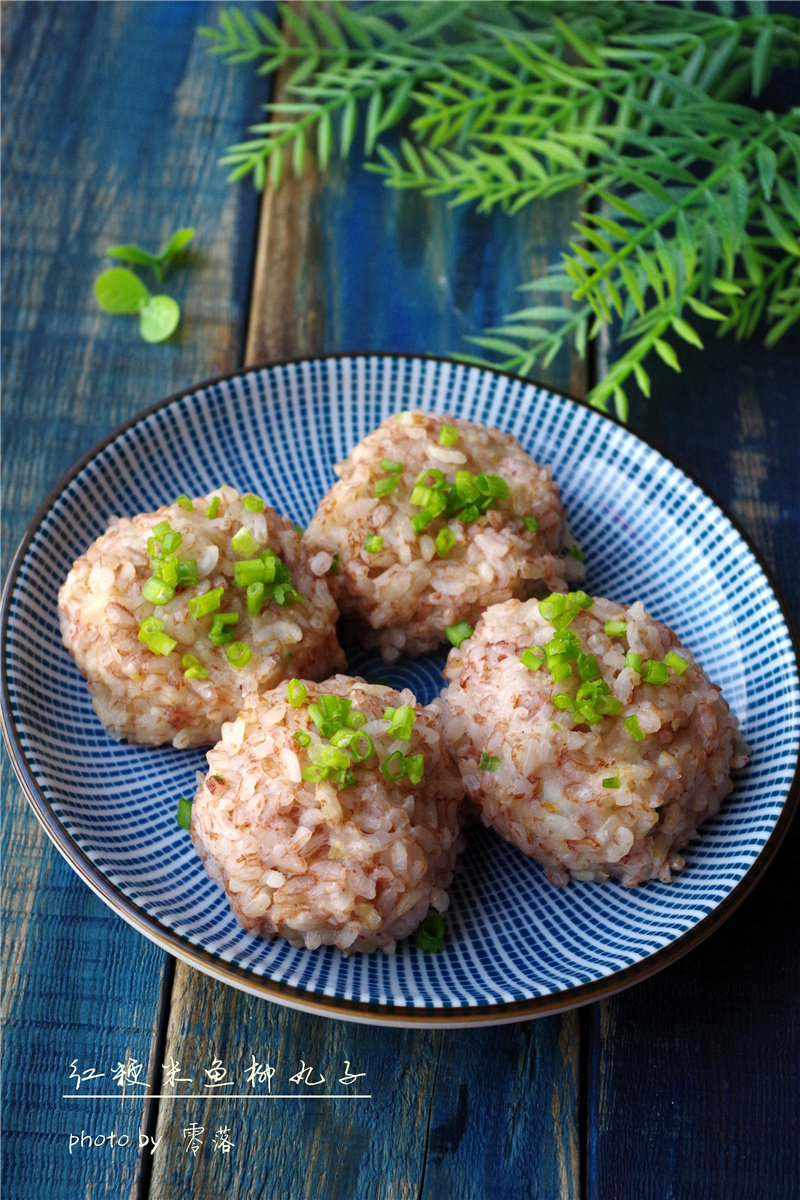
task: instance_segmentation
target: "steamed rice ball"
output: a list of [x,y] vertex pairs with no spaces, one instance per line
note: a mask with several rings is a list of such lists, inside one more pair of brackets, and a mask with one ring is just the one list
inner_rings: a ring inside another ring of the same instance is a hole
[[334,468],[340,478],[320,504],[304,538],[314,553],[313,570],[330,574],[331,587],[343,614],[355,621],[367,645],[378,646],[385,660],[427,652],[445,640],[447,627],[464,620],[472,624],[485,606],[514,597],[523,598],[541,590],[566,590],[567,580],[582,570],[564,551],[568,538],[563,505],[549,469],[538,465],[512,436],[456,417],[413,411],[389,417]]
[[471,637],[450,653],[444,673],[450,684],[443,694],[446,737],[458,761],[465,787],[485,823],[543,866],[552,884],[617,877],[628,887],[655,878],[666,881],[685,864],[679,852],[732,789],[731,771],[745,763],[746,749],[728,705],[672,630],[648,616],[640,602],[626,607],[578,592],[524,602],[512,601],[487,609]]
[[394,950],[396,941],[412,933],[432,909],[443,913],[448,905],[447,889],[461,844],[463,787],[442,739],[436,707],[418,706],[412,693],[339,675],[320,685],[296,679],[257,698],[223,728],[221,741],[207,754],[208,771],[192,805],[191,836],[207,872],[225,891],[239,924],[259,937],[283,936],[295,945],[310,949],[330,944],[346,951]]
[[338,610],[324,579],[311,572],[299,532],[259,498],[224,487],[193,501],[186,497],[153,513],[111,520],[108,529],[74,564],[58,595],[62,638],[88,682],[95,711],[112,737],[150,745],[172,742],[177,748],[214,743],[224,722],[234,719],[247,694],[264,691],[297,673],[320,679],[345,665],[336,635]]

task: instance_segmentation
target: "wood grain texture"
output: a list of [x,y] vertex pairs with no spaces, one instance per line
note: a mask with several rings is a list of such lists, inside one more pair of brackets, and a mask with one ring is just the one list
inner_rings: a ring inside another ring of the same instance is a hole
[[[800,1007],[800,931],[796,885],[800,830],[796,821],[765,878],[728,922],[686,958],[648,982],[594,1008],[589,1105],[588,1179],[590,1200],[639,1200],[647,1195],[663,1200],[795,1200],[800,1193]],[[632,397],[630,426],[690,472],[739,522],[776,580],[790,620],[800,626],[800,418],[797,405],[800,332],[796,329],[770,351],[758,339],[746,344],[714,339],[713,330],[704,329],[705,351],[680,347],[681,377],[659,363],[653,370],[651,399]]]
[[[22,3],[3,5],[3,317],[5,566],[39,503],[68,467],[115,425],[176,388],[239,363],[257,207],[254,197],[229,190],[215,160],[257,110],[248,77],[212,72],[197,27],[213,18],[214,4]],[[69,1063],[103,1072],[100,1091],[117,1093],[110,1072],[128,1055],[153,1070],[166,956],[116,917],[89,891],[51,846],[25,802],[5,759],[3,808],[4,962],[3,1183],[6,1196],[71,1200],[84,1196],[135,1196],[140,1182],[139,1130],[151,1115],[143,1101],[61,1099],[76,1089]],[[171,342],[150,347],[139,339],[135,318],[108,317],[95,305],[91,283],[105,266],[104,248],[125,240],[156,249],[175,227],[196,224],[198,245],[190,266],[168,277],[168,287],[184,306],[183,324]],[[69,1134],[112,1132],[132,1137],[134,1148],[69,1148]]]

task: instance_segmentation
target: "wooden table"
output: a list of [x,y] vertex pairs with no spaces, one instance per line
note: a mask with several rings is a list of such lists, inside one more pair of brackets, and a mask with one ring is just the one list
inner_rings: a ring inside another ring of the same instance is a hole
[[[54,850],[30,812],[11,769],[5,769],[4,822],[5,1065],[3,1079],[4,1181],[8,1198],[198,1197],[372,1200],[550,1197],[796,1200],[800,1193],[800,1058],[797,824],[756,892],[701,948],[646,983],[580,1010],[517,1025],[441,1032],[368,1027],[304,1015],[245,995],[177,963],[106,909]],[[214,3],[37,3],[4,4],[4,472],[6,564],[37,507],[66,469],[107,432],[163,395],[240,365],[323,351],[464,352],[464,339],[520,305],[514,289],[558,254],[570,235],[571,201],[562,197],[509,220],[389,190],[353,160],[258,198],[248,186],[230,186],[216,160],[258,117],[266,83],[209,57],[198,26],[215,22]],[[797,330],[769,353],[758,343],[711,342],[705,353],[683,352],[683,376],[656,370],[651,401],[635,400],[629,425],[686,468],[736,517],[774,573],[790,612],[800,613],[800,425],[797,406],[800,339]],[[315,1103],[312,1097],[258,1107],[243,1101],[95,1100],[79,1109],[67,1101],[72,1063],[110,1075],[118,1061],[138,1061],[151,1086],[171,1059],[198,1075],[215,1060],[242,1073],[252,1057],[273,1062],[286,1080],[304,1064],[316,1073],[362,1072],[371,1100]],[[107,246],[124,240],[156,247],[175,227],[197,226],[195,262],[171,278],[185,315],[176,337],[157,347],[140,342],[134,321],[101,314],[91,292]],[[541,381],[576,396],[605,364],[561,357]],[[205,1129],[195,1155],[186,1132],[192,1123]]]

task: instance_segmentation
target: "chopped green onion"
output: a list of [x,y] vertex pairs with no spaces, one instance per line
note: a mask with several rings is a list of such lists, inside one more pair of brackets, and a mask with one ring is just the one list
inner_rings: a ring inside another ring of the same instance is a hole
[[226,656],[230,664],[238,669],[244,668],[251,660],[252,656],[252,652],[247,643],[240,641],[234,641],[226,648]]
[[239,614],[231,611],[230,613],[218,613],[213,616],[209,637],[211,643],[218,646],[232,643],[236,637],[233,627],[238,622]]
[[455,535],[449,526],[443,526],[436,535],[435,542],[436,550],[439,557],[446,557],[455,545],[457,540]]
[[486,754],[486,753],[482,751],[478,765],[480,770],[494,772],[497,768],[499,764],[499,757]]
[[415,946],[421,951],[427,953],[438,953],[443,947],[444,943],[445,925],[443,917],[438,913],[431,911],[424,919],[418,928],[415,935]]
[[422,780],[424,773],[424,758],[423,754],[419,753],[414,755],[406,756],[404,761],[405,765],[406,775],[412,785],[416,785]]
[[313,763],[311,766],[305,768],[301,773],[302,779],[307,782],[318,783],[327,777],[327,770],[321,766]]
[[246,511],[255,513],[264,511],[265,503],[262,498],[254,494],[248,494],[243,497],[243,506]]
[[638,654],[632,651],[627,651],[625,658],[625,666],[630,669],[638,673],[641,673],[643,661],[641,655]]
[[627,622],[615,619],[610,619],[605,622],[604,631],[606,635],[613,638],[617,637],[621,637],[625,635],[627,631]]
[[404,469],[404,464],[400,461],[386,459],[382,459],[381,464],[382,470],[395,474],[401,474]]
[[570,555],[579,562],[584,562],[586,557],[585,552],[576,544],[572,544],[570,547]]
[[153,535],[158,538],[162,538],[167,534],[171,532],[171,528],[169,521],[165,520],[152,527],[152,531]]
[[308,694],[308,689],[302,681],[294,677],[287,683],[286,696],[288,703],[293,707],[300,707],[305,700]]
[[457,427],[447,424],[443,424],[440,431],[438,439],[438,443],[443,446],[452,446],[459,440],[459,431]]
[[543,648],[539,646],[535,646],[524,649],[520,655],[520,662],[527,668],[532,671],[536,671],[544,665],[545,660]]
[[332,745],[326,745],[314,742],[308,749],[309,757],[314,765],[336,770],[349,768],[351,761],[350,755],[343,750],[339,749]]
[[175,503],[188,512],[194,512],[194,506],[190,498],[184,493],[177,497]]
[[266,594],[265,585],[262,581],[255,581],[248,584],[246,590],[246,598],[248,614],[251,616],[258,616],[265,601]]
[[397,486],[397,476],[391,476],[386,478],[378,479],[374,484],[374,493],[376,497],[381,498],[394,492]]
[[543,619],[550,623],[565,614],[567,609],[567,596],[561,593],[552,593],[538,603],[538,610]]
[[383,775],[392,782],[396,782],[403,778],[406,772],[406,764],[404,755],[399,750],[392,753],[381,765],[380,769]]
[[163,622],[158,618],[150,617],[144,619],[139,625],[138,637],[153,653],[164,656],[168,655],[177,646],[177,641],[164,632]]
[[161,581],[154,577],[150,577],[143,585],[141,591],[144,599],[158,606],[162,606],[172,600],[175,594],[175,588]]
[[255,557],[259,549],[259,545],[252,532],[247,526],[242,526],[232,538],[231,543],[235,552],[249,558]]
[[576,665],[579,676],[584,683],[600,677],[600,668],[594,655],[579,652],[577,656]]
[[455,476],[454,491],[456,492],[462,503],[467,503],[477,500],[480,495],[480,489],[477,481],[477,477],[467,470],[458,470]]
[[223,586],[190,598],[187,605],[190,613],[193,618],[198,619],[215,611],[219,608],[224,590]]
[[291,584],[287,583],[281,583],[275,585],[272,590],[272,597],[280,607],[287,607],[301,600],[301,596]]
[[565,711],[573,708],[574,704],[573,698],[567,693],[557,693],[552,698],[552,703],[557,709]]
[[644,665],[641,674],[644,682],[657,686],[663,685],[669,679],[669,667],[663,663],[655,660],[647,660]]
[[465,524],[471,523],[478,519],[481,514],[477,505],[471,504],[466,507],[456,514],[458,520]]
[[335,732],[330,739],[332,745],[337,748],[349,750],[354,763],[365,761],[375,755],[375,747],[374,742],[370,735],[362,731],[349,729],[343,727]]
[[364,550],[370,553],[377,553],[382,549],[384,540],[382,536],[378,535],[368,535],[364,542]]
[[213,497],[206,510],[205,514],[206,518],[212,519],[216,517],[221,504],[221,497],[217,495]]
[[585,610],[593,606],[594,602],[593,598],[588,595],[584,590],[578,590],[569,594],[572,598],[579,608]]
[[181,664],[184,669],[184,674],[187,679],[207,679],[209,673],[207,669],[201,665],[198,658],[192,654],[183,654]]
[[170,555],[176,553],[182,542],[182,535],[180,532],[171,530],[161,537],[161,543],[162,553]]
[[390,721],[387,735],[399,740],[410,740],[415,718],[415,709],[407,704],[396,708],[386,708],[384,712],[384,718]]
[[474,631],[467,621],[461,621],[448,626],[445,631],[446,637],[454,647],[459,647],[463,641],[469,639],[472,635]]
[[548,665],[553,683],[561,682],[570,677],[572,672],[571,663],[564,655],[552,655],[548,660]]
[[689,665],[688,661],[674,651],[670,651],[663,660],[664,665],[674,670],[676,674],[680,676],[685,672]]
[[422,513],[416,514],[412,517],[411,522],[412,529],[414,533],[419,534],[423,532],[435,517],[436,514],[424,510]]
[[233,579],[235,586],[247,587],[249,584],[259,582],[263,584],[266,580],[267,566],[261,558],[234,561]]
[[523,527],[529,532],[533,532],[538,531],[539,527],[538,521],[536,517],[532,516],[523,519]]
[[421,485],[432,490],[442,489],[446,484],[445,477],[441,470],[434,468],[421,471],[414,481],[415,488]]
[[359,729],[367,722],[366,714],[359,710],[351,710],[346,717],[345,722],[345,727],[356,730]]
[[294,734],[294,742],[300,747],[307,747],[311,742],[311,738],[308,732],[299,728]]
[[176,817],[178,826],[185,830],[191,830],[192,802],[181,796],[178,801]]
[[340,562],[339,555],[335,554],[332,559],[328,574],[335,577],[339,575],[340,571]]
[[177,582],[178,586],[196,586],[199,581],[199,575],[196,560],[179,560],[176,565],[177,567]]
[[626,731],[634,740],[639,741],[644,740],[645,734],[641,729],[637,715],[635,714],[623,718],[623,725]]
[[602,787],[609,789],[615,789],[619,788],[621,783],[619,773],[615,776],[602,778]]

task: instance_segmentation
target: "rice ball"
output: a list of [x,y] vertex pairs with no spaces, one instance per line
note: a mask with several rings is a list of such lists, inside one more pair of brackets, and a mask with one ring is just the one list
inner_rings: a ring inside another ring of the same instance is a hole
[[654,878],[666,881],[685,864],[679,852],[732,789],[731,771],[745,763],[747,750],[725,700],[672,630],[648,616],[641,603],[624,606],[576,592],[523,602],[513,600],[486,610],[471,637],[450,653],[444,673],[449,685],[443,694],[445,736],[459,764],[464,785],[485,823],[543,866],[552,884],[616,877],[629,887]]
[[259,498],[226,486],[193,501],[185,497],[153,513],[111,520],[107,531],[76,561],[59,593],[59,616],[63,640],[88,682],[95,711],[112,737],[149,745],[168,743],[180,748],[216,742],[224,721],[233,720],[247,695],[264,691],[297,673],[320,679],[345,665],[336,635],[338,611],[325,580],[312,572],[298,531]]
[[320,504],[304,538],[313,553],[312,569],[330,575],[331,587],[343,614],[354,620],[367,645],[379,647],[385,661],[425,653],[444,641],[448,626],[464,621],[473,624],[484,607],[514,597],[523,598],[541,590],[567,590],[567,580],[580,575],[580,564],[564,552],[568,538],[563,505],[549,469],[538,465],[511,435],[454,417],[414,411],[392,416],[369,434],[335,470],[340,478]]
[[259,937],[283,936],[294,945],[311,949],[330,944],[344,951],[394,950],[396,942],[414,931],[432,909],[443,913],[448,904],[447,888],[462,841],[463,787],[441,736],[437,709],[418,705],[411,693],[341,675],[320,684],[296,679],[253,700],[233,722],[224,724],[220,741],[207,755],[208,771],[192,805],[191,837],[208,873],[224,889],[239,924]]

